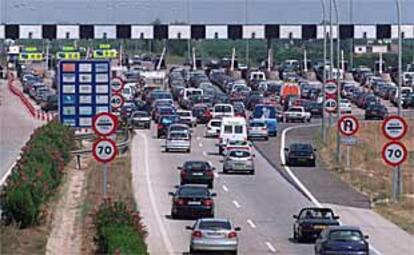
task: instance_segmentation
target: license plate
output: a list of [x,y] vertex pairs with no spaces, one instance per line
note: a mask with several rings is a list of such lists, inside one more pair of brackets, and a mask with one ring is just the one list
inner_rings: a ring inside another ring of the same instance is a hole
[[201,205],[201,202],[199,201],[188,201],[188,205]]
[[203,174],[204,173],[199,173],[195,172],[197,173],[192,173],[193,176],[202,176]]

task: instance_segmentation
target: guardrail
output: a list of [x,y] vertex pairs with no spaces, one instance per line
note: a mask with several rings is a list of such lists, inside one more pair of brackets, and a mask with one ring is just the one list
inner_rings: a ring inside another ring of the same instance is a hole
[[9,73],[8,76],[8,86],[10,91],[14,94],[19,97],[20,101],[21,100],[28,110],[33,117],[36,117],[36,112],[37,112],[35,108],[28,99],[24,96],[23,92],[14,86],[15,80],[13,74]]
[[[128,129],[124,129],[126,130],[117,131],[117,134],[125,134],[125,139],[117,144],[118,150],[123,152],[124,151],[128,148],[130,141],[130,136],[129,131]],[[92,152],[92,148],[86,148],[88,149],[83,149],[72,151],[72,154],[75,155],[81,155],[85,154],[90,153]],[[80,139],[79,136],[84,137],[86,141],[86,139],[90,140],[96,137],[95,136],[94,134],[83,134],[81,135],[77,135],[77,138],[75,139]]]

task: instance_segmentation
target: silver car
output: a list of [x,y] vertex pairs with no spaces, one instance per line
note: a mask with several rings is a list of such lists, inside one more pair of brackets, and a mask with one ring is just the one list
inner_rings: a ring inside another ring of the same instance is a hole
[[248,129],[248,135],[249,139],[262,139],[267,140],[269,139],[269,135],[267,126],[266,121],[262,120],[254,120],[250,121]]
[[173,151],[182,151],[191,152],[191,138],[188,132],[182,131],[172,131],[168,133],[165,145],[165,150],[166,152]]
[[186,228],[192,231],[190,245],[190,254],[193,254],[198,251],[230,251],[237,255],[238,247],[238,236],[237,231],[241,231],[240,227],[234,227],[230,221],[226,219],[208,218],[203,218],[198,220],[197,220],[193,226],[187,226]]
[[254,162],[253,160],[254,156],[250,150],[246,149],[232,149],[230,150],[229,150],[224,158],[223,163],[223,173],[236,172],[247,172],[251,174],[255,174],[255,167]]

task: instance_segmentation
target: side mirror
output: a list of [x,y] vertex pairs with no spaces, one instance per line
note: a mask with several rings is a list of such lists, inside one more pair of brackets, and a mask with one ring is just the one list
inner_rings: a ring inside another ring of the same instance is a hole
[[294,220],[295,219],[298,219],[298,215],[293,215]]
[[215,193],[211,193],[212,198],[213,197],[216,197],[218,195]]
[[168,192],[169,197],[170,196],[174,196],[176,194],[173,192]]
[[251,156],[254,158],[257,156],[254,154]]
[[182,170],[182,167],[180,166],[177,167],[178,170]]
[[285,152],[289,151],[289,148],[284,148],[284,151],[287,151]]
[[180,186],[178,185],[174,185],[174,188],[178,189]]
[[364,236],[365,239],[369,239],[369,236],[367,235]]
[[341,217],[335,215],[333,218],[333,219],[337,220]]
[[212,167],[213,172],[215,170],[217,169],[214,167]]
[[235,227],[234,230],[237,231],[241,231],[241,227]]
[[188,230],[192,230],[195,229],[191,226],[186,226],[186,229]]
[[315,148],[312,150],[316,152],[318,150]]

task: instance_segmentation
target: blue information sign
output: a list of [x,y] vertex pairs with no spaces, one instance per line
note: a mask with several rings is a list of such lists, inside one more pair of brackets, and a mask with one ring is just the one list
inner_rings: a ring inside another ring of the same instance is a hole
[[58,66],[58,76],[57,76],[59,87],[59,116],[60,122],[66,125],[77,128],[92,128],[92,118],[97,114],[101,112],[111,112],[111,90],[110,83],[111,77],[110,62],[102,60],[61,60]]

